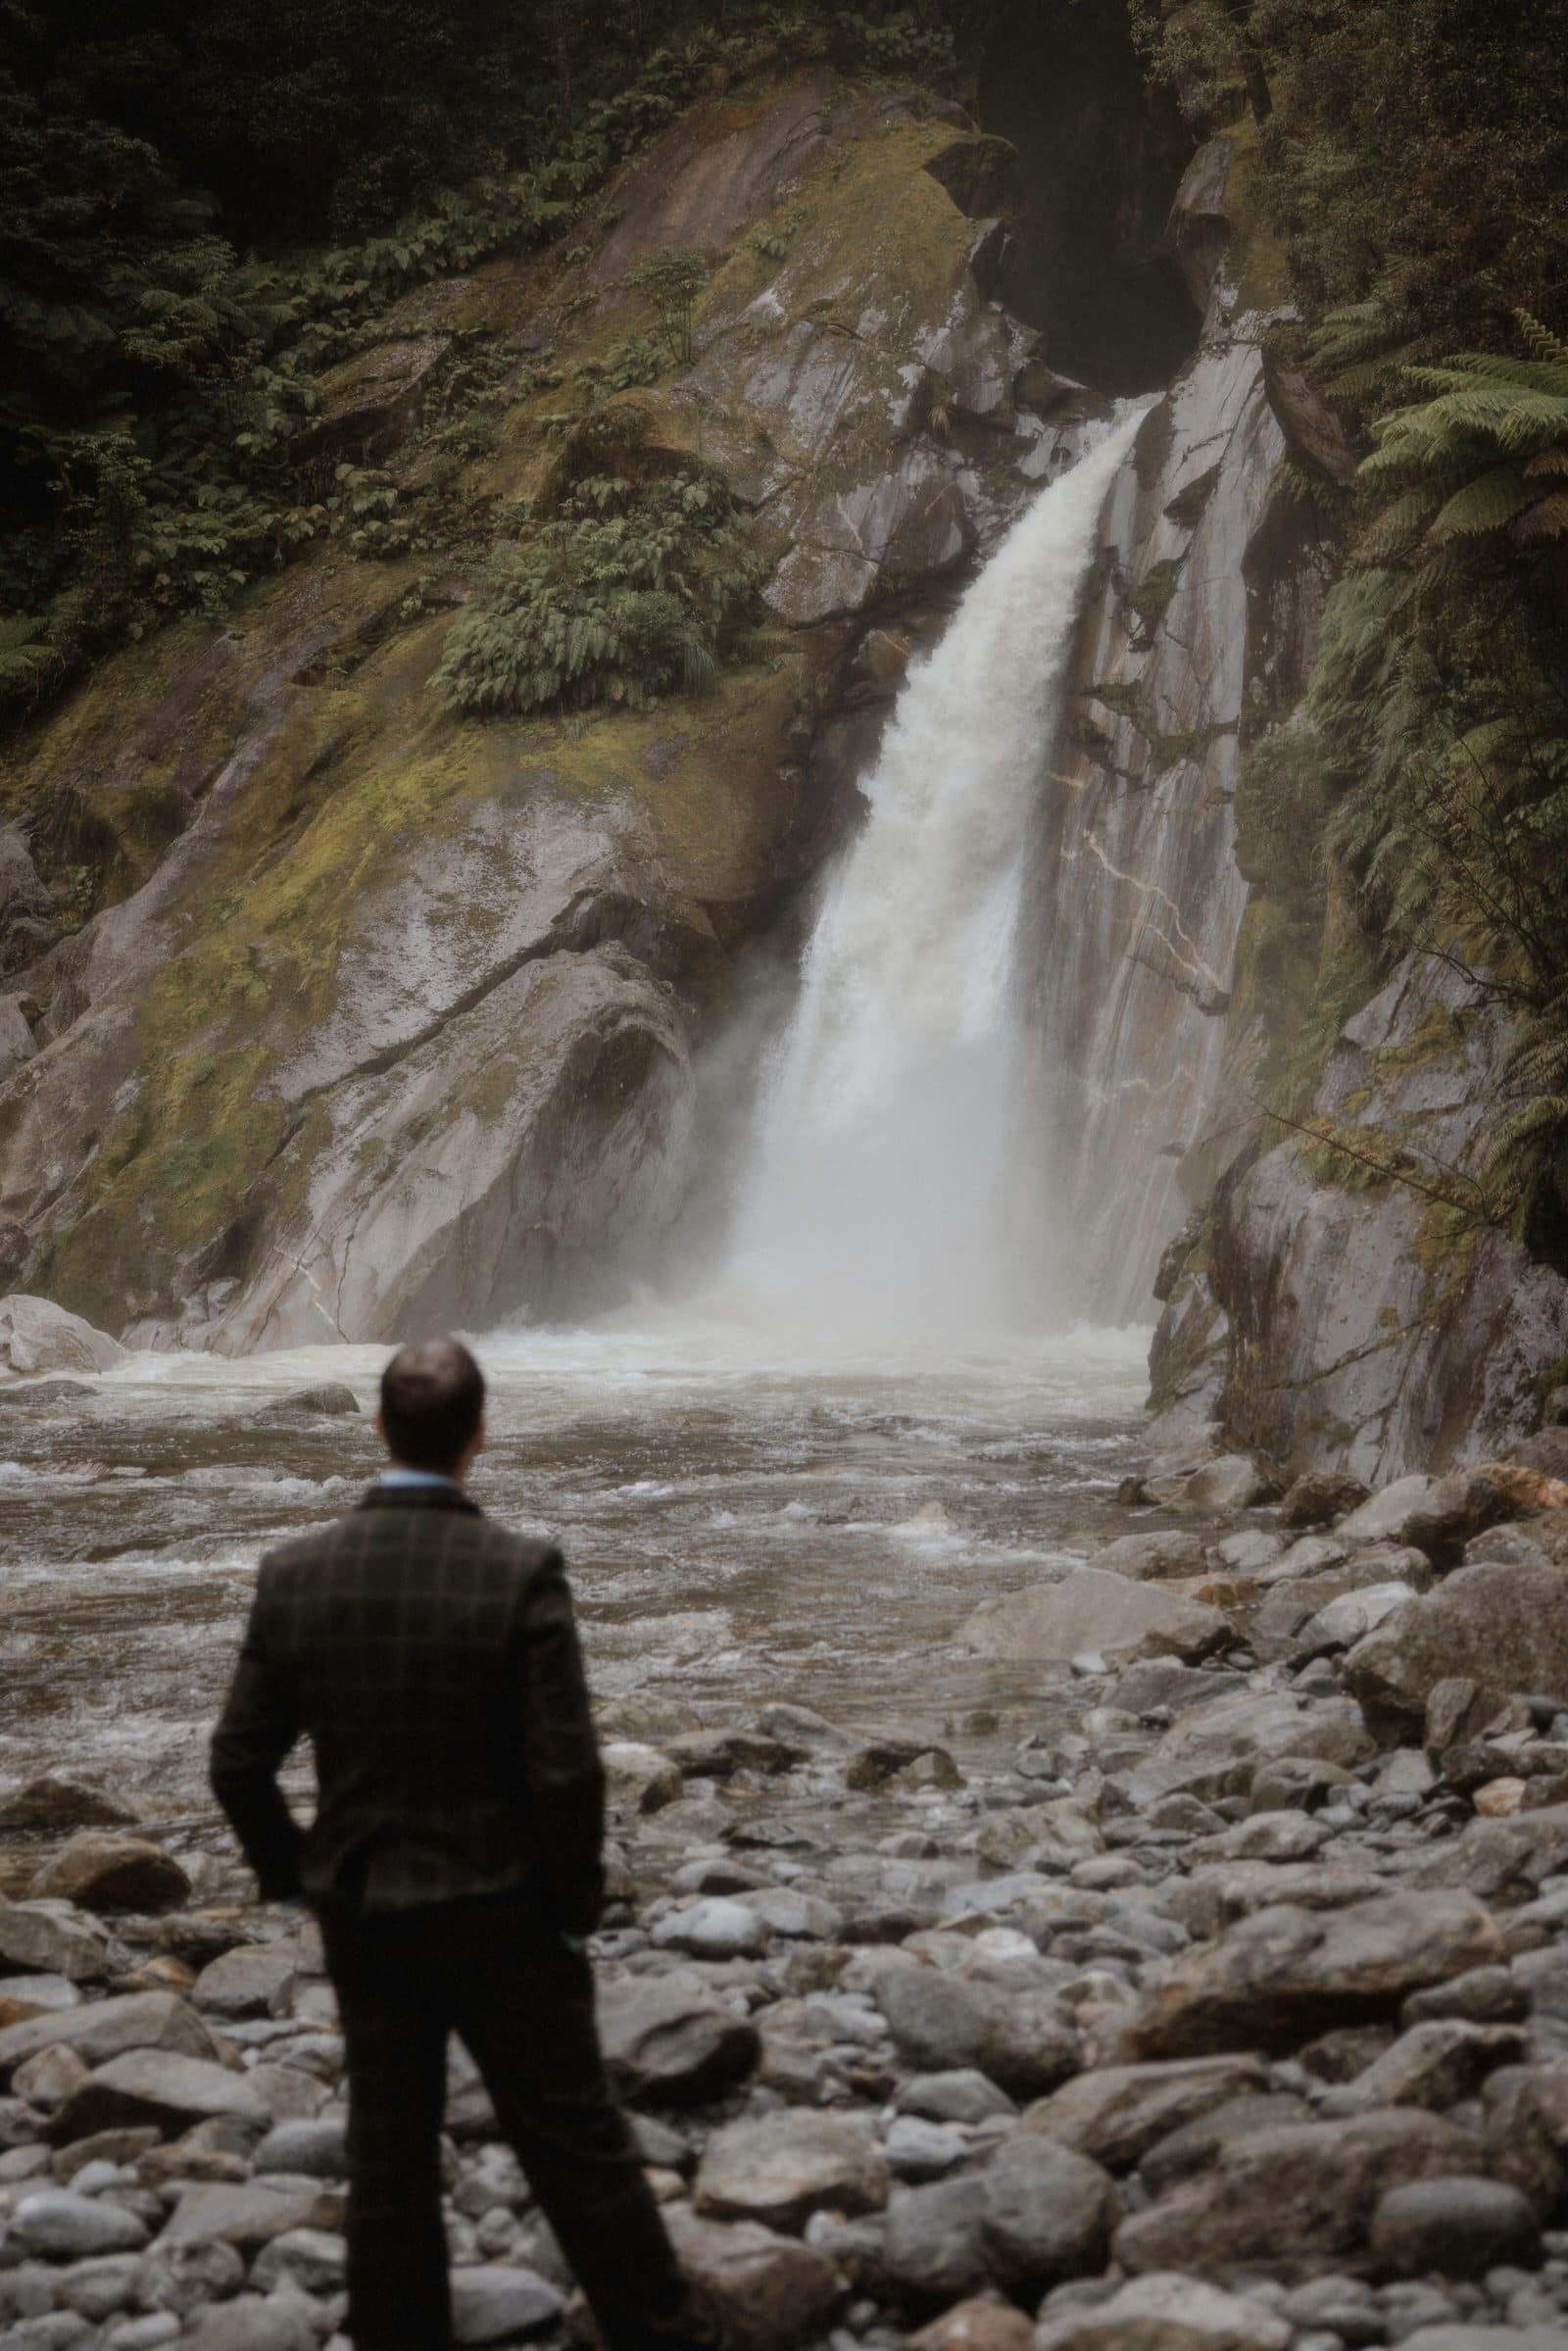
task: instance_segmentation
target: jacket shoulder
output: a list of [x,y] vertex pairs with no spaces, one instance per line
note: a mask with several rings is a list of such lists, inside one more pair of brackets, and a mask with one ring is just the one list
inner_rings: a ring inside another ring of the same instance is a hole
[[487,1520],[482,1523],[492,1532],[495,1543],[493,1555],[505,1560],[515,1575],[520,1586],[526,1586],[542,1576],[564,1574],[564,1554],[557,1543],[545,1538],[514,1535]]

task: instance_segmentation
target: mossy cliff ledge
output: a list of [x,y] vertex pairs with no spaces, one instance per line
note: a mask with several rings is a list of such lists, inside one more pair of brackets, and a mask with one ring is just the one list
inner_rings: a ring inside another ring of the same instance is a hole
[[[0,791],[72,934],[26,933],[29,961],[11,960],[0,1084],[0,1289],[41,1293],[136,1342],[249,1349],[579,1304],[658,1243],[690,1172],[693,1041],[726,994],[735,954],[776,919],[833,841],[890,689],[860,647],[889,621],[928,612],[1071,440],[1070,399],[1037,363],[1034,337],[982,291],[997,222],[970,218],[949,188],[996,187],[1000,172],[954,170],[954,150],[985,143],[957,108],[887,82],[849,82],[826,67],[734,83],[684,116],[557,248],[425,287],[389,312],[363,358],[336,371],[313,431],[330,462],[384,465],[400,500],[459,518],[438,554],[329,538],[221,625],[186,621],[115,659],[11,754]],[[603,471],[715,481],[751,519],[761,617],[706,696],[567,714],[463,719],[432,686],[479,555],[572,482]],[[639,269],[676,249],[704,263],[678,347],[662,355]],[[473,385],[487,388],[483,419],[465,423]]]

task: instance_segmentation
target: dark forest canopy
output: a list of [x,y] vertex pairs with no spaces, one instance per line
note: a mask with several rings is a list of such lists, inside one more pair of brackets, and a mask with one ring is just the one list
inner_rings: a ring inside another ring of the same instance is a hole
[[[984,90],[988,60],[1024,58],[1043,84],[1091,24],[1129,43],[1127,0],[933,0],[854,10],[656,0],[498,5],[496,0],[0,0],[0,490],[14,522],[0,595],[13,619],[9,683],[39,690],[116,633],[124,600],[115,550],[151,511],[164,524],[129,563],[157,583],[152,610],[215,599],[303,544],[320,524],[290,492],[287,443],[309,402],[312,371],[341,356],[403,286],[557,232],[644,138],[660,130],[710,75],[825,41],[840,63]],[[1251,106],[1264,134],[1267,197],[1306,318],[1372,298],[1397,314],[1405,349],[1506,348],[1520,309],[1554,330],[1568,323],[1568,0],[1515,12],[1463,0],[1135,0],[1129,15],[1152,77],[1176,89],[1198,133]]]

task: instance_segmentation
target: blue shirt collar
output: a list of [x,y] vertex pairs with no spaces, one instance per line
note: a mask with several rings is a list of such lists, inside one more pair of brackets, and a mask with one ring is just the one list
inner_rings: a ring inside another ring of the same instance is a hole
[[462,1492],[459,1482],[445,1474],[395,1465],[383,1471],[376,1483],[385,1488],[421,1488],[448,1489],[454,1492]]

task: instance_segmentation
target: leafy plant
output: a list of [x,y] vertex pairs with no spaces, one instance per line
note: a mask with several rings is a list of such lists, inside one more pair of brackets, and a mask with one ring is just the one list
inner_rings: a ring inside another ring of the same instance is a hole
[[598,384],[598,391],[602,396],[655,383],[670,365],[667,349],[653,337],[638,335],[624,340],[613,347],[608,355]]
[[693,356],[693,324],[696,302],[712,274],[707,261],[699,252],[664,250],[627,275],[625,284],[650,296],[659,323],[660,331],[672,359],[679,365],[689,365]]
[[409,515],[401,508],[399,487],[388,470],[344,463],[335,467],[336,488],[325,504],[331,534],[344,540],[356,555],[378,559],[394,558],[420,544]]
[[700,693],[710,687],[725,652],[750,612],[755,582],[742,520],[722,487],[703,477],[683,474],[645,483],[594,474],[571,485],[555,513],[519,542],[497,549],[476,597],[455,623],[435,685],[452,707],[471,714],[520,713],[563,703],[579,707],[607,700],[642,709],[671,689]]
[[930,12],[908,7],[875,19],[860,12],[836,13],[834,23],[839,38],[849,44],[858,60],[875,73],[940,79],[954,72],[956,63],[952,30]]
[[1412,367],[1407,377],[1430,397],[1388,415],[1373,428],[1378,450],[1362,468],[1362,480],[1393,498],[1378,519],[1378,552],[1415,546],[1438,563],[1451,543],[1505,531],[1520,544],[1561,538],[1568,530],[1568,347],[1528,316],[1519,321],[1535,357],[1463,353],[1445,367]]

